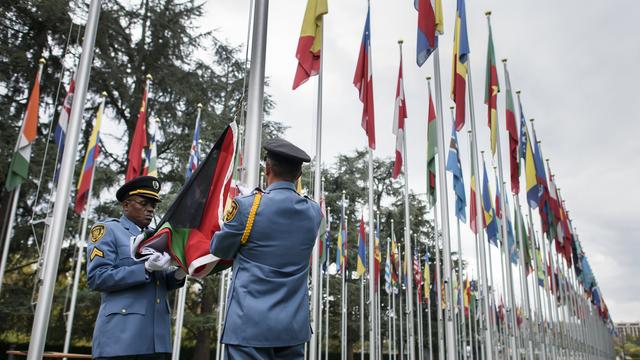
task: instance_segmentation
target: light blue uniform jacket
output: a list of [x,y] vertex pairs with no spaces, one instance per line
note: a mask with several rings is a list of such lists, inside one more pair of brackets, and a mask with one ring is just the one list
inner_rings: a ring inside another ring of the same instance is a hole
[[[89,288],[101,292],[101,302],[93,334],[92,357],[104,357],[171,352],[170,315],[170,308],[167,296],[169,291],[181,287],[185,282],[175,280],[174,271],[146,273],[144,262],[133,261],[130,254],[130,237],[139,235],[141,231],[139,227],[123,215],[120,219],[111,219],[93,226],[87,248],[87,271]],[[99,239],[95,239],[101,225],[104,229],[103,234]]]
[[247,243],[240,247],[240,241],[256,194],[236,198],[238,209],[235,216],[223,224],[221,230],[215,234],[211,247],[212,254],[221,258],[234,259],[232,284],[229,291],[228,304],[221,343],[254,347],[283,347],[301,344],[309,340],[311,334],[309,317],[308,272],[312,251],[320,224],[321,214],[318,204],[296,192],[293,182],[275,182],[265,190]]

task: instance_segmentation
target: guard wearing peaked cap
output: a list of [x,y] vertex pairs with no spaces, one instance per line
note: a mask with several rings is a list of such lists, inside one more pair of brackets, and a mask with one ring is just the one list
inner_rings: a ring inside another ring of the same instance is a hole
[[294,183],[300,177],[302,163],[310,161],[310,157],[302,150],[284,139],[265,140],[265,171],[268,187],[263,191],[258,189],[249,195],[236,198],[226,210],[221,230],[214,235],[211,247],[212,254],[220,258],[233,259],[233,278],[229,292],[227,310],[222,336],[226,359],[304,359],[304,343],[310,339],[309,303],[307,282],[310,258],[320,224],[321,216],[319,205],[312,200],[297,193]]
[[161,184],[157,178],[150,176],[141,176],[127,182],[117,190],[116,197],[122,206],[123,215],[119,219],[113,218],[96,224],[91,228],[89,240],[87,244],[87,270],[88,284],[91,289],[101,292],[101,303],[93,334],[92,355],[94,359],[170,359],[171,350],[169,292],[184,285],[184,272],[170,269],[171,258],[168,254],[154,254],[145,262],[135,261],[131,256],[131,242],[135,237],[148,230],[154,214],[156,205],[160,200]]

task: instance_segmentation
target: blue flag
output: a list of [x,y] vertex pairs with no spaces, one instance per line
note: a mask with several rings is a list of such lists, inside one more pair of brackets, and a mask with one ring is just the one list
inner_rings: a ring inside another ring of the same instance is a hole
[[460,161],[457,137],[457,133],[454,126],[452,126],[452,131],[450,144],[446,166],[446,170],[451,172],[453,176],[453,187],[456,198],[456,215],[458,219],[464,223],[466,223],[466,201],[463,175]]

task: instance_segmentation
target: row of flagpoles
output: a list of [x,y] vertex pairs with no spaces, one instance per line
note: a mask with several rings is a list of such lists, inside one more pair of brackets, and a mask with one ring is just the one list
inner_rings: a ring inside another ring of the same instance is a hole
[[[421,67],[431,56],[434,65],[435,101],[428,81],[427,194],[435,226],[435,238],[430,247],[435,254],[435,264],[430,263],[429,248],[425,249],[425,267],[420,266],[418,245],[411,243],[406,128],[407,112],[402,73],[402,42],[400,53],[393,131],[396,136],[394,178],[404,174],[404,208],[403,251],[396,240],[393,227],[387,244],[385,266],[381,266],[381,243],[373,205],[373,152],[375,148],[375,130],[370,17],[367,11],[360,52],[353,81],[363,106],[361,122],[367,136],[369,173],[368,213],[368,243],[364,218],[360,219],[357,269],[360,279],[361,353],[368,352],[371,358],[382,358],[383,349],[380,278],[384,277],[388,300],[387,353],[422,359],[426,337],[431,358],[434,342],[431,335],[431,309],[436,309],[438,358],[539,358],[581,355],[594,359],[611,356],[610,317],[548,165],[544,166],[541,148],[531,122],[530,136],[519,96],[520,133],[517,129],[516,114],[506,60],[504,64],[506,91],[506,126],[509,137],[509,164],[515,226],[514,234],[504,179],[497,106],[499,83],[490,24],[487,61],[486,103],[492,156],[496,158],[496,202],[492,198],[485,162],[478,148],[464,0],[458,0],[455,24],[451,99],[456,103],[448,157],[445,157],[445,145],[438,40],[443,31],[443,17],[439,1],[418,0],[417,62]],[[43,352],[76,154],[81,120],[100,9],[100,0],[92,0],[77,75],[65,98],[55,137],[61,164],[55,168],[59,178],[45,258],[45,265],[29,350],[29,359],[39,358]],[[259,168],[268,0],[255,1],[246,123],[242,150],[244,161],[238,182],[250,188],[259,185]],[[311,76],[318,75],[316,104],[314,198],[323,204],[320,174],[322,130],[322,17],[329,12],[326,0],[308,0],[296,56],[299,62],[294,81],[294,90]],[[328,352],[330,274],[328,268],[331,217],[325,213],[326,230],[320,233],[313,255],[311,273],[311,314],[313,333],[307,356],[313,360]],[[10,224],[3,251],[0,279],[4,269],[20,186],[27,177],[27,169],[38,120],[39,83],[44,62],[40,63],[5,187],[13,192]],[[105,101],[103,96],[93,127],[76,193],[76,212],[84,214],[65,345],[68,350],[93,181],[99,150],[99,132]],[[126,180],[142,174],[157,175],[155,152],[156,121],[147,122],[147,104],[152,78],[148,76],[128,158]],[[463,282],[460,222],[466,222],[466,199],[457,136],[465,124],[468,114],[471,170],[469,222],[475,237],[476,281],[468,270]],[[348,285],[346,200],[343,193],[336,249],[341,286],[341,354],[347,357]],[[457,277],[452,263],[451,234],[446,171],[452,172],[458,242]],[[498,315],[490,244],[501,247],[502,296]],[[199,133],[201,109],[199,105],[187,172],[187,179],[200,162]],[[219,324],[222,317],[229,276],[228,270],[220,277]],[[526,225],[519,202],[521,168],[525,181],[528,216]],[[179,291],[176,328],[181,330],[187,286]],[[537,238],[532,209],[539,209],[542,236],[546,235],[550,243]],[[429,301],[434,290],[436,303],[426,302],[428,335],[424,336],[423,295]],[[182,332],[175,331],[173,359],[178,358]],[[368,342],[365,338],[365,298],[368,305]],[[483,182],[479,178],[481,160],[483,165]],[[456,307],[456,298],[463,299],[463,305]],[[396,318],[400,319],[399,335],[395,325]],[[320,254],[325,258],[322,276]],[[519,272],[514,272],[512,263],[517,263]]]

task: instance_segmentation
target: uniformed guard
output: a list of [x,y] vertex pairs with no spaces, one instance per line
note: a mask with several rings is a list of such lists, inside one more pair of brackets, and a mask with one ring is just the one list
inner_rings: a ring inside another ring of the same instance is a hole
[[310,258],[321,220],[320,206],[310,199],[299,195],[294,184],[301,174],[301,163],[310,161],[309,156],[302,150],[282,138],[265,141],[265,172],[268,188],[264,191],[257,189],[250,195],[237,197],[226,210],[221,230],[215,234],[211,247],[212,254],[220,258],[233,259],[233,277],[229,292],[227,310],[222,337],[226,359],[304,359],[304,343],[308,341],[311,335],[309,314],[308,277]]
[[116,198],[122,203],[123,215],[118,219],[110,219],[94,225],[90,231],[90,240],[87,245],[87,271],[89,288],[101,292],[101,303],[93,334],[92,355],[94,359],[169,359],[171,351],[170,320],[170,306],[167,298],[168,292],[184,285],[185,273],[181,270],[170,270],[171,259],[167,253],[155,254],[144,262],[135,261],[131,256],[130,247],[131,239],[148,230],[155,211],[156,205],[159,201],[160,184],[157,178],[150,176],[141,176],[126,183],[116,192]]

